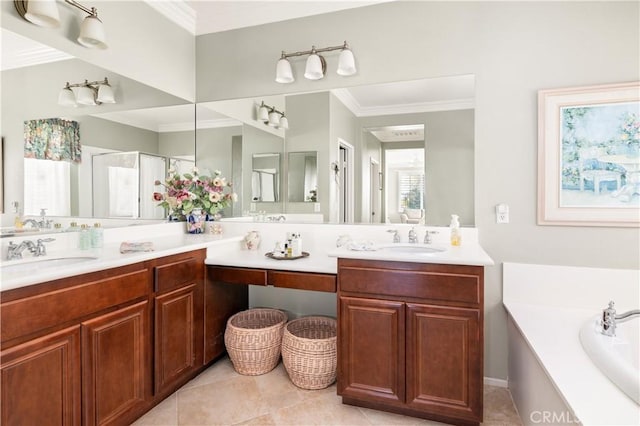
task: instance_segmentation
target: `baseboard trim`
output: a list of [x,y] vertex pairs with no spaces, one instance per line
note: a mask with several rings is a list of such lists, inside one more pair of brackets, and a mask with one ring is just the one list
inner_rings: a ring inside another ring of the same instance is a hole
[[487,385],[508,388],[508,382],[507,380],[488,377],[484,377],[484,384]]

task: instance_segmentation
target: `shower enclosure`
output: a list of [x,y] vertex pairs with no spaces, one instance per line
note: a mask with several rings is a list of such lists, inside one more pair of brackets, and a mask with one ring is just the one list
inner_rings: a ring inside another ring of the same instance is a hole
[[164,182],[169,165],[175,166],[179,164],[180,169],[192,168],[194,163],[192,161],[133,151],[135,152],[118,152],[95,155],[92,158],[93,179],[92,183],[93,199],[93,217],[122,218],[163,219],[167,216],[163,208],[158,207],[158,202],[153,200],[153,193],[157,191],[162,192],[162,188],[158,188],[153,184],[157,180]]

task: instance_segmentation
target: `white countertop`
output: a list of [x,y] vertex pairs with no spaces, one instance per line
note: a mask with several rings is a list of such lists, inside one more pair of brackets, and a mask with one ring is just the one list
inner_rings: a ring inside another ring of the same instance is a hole
[[[105,244],[103,248],[86,250],[52,250],[47,254],[46,258],[65,257],[86,257],[91,256],[97,258],[65,266],[45,267],[38,268],[37,263],[33,263],[34,268],[25,272],[22,268],[14,271],[8,270],[2,270],[0,290],[3,291],[76,275],[88,273],[127,265],[152,259],[204,248],[217,244],[226,243],[231,240],[239,241],[240,237],[226,238],[219,236],[201,234],[197,235],[184,234],[148,238],[138,241],[149,241],[153,243],[154,251],[121,254],[119,251],[120,243]],[[2,262],[1,264],[9,264],[9,262]]]
[[[356,236],[366,235],[378,241],[389,241],[387,226],[356,226],[324,225],[320,228],[317,224],[289,224],[223,223],[224,235],[190,235],[185,233],[182,224],[166,223],[154,225],[128,227],[105,231],[105,245],[102,249],[77,250],[77,235],[66,233],[55,235],[57,241],[49,244],[47,257],[64,256],[93,256],[97,258],[64,266],[36,267],[32,270],[19,269],[11,270],[3,268],[0,286],[2,291],[81,274],[93,272],[207,247],[207,264],[216,265],[337,274],[337,257],[410,262],[435,263],[467,265],[493,265],[493,261],[477,242],[477,229],[463,229],[466,234],[463,245],[459,247],[451,247],[443,241],[436,240],[434,244],[447,248],[442,253],[418,254],[379,252],[361,252],[335,248],[337,237],[347,233]],[[292,260],[277,260],[264,255],[273,248],[276,241],[282,241],[285,232],[300,231],[304,238],[303,251],[310,253],[309,257]],[[119,248],[122,241],[142,242],[147,241],[154,243],[154,252],[120,254]],[[259,230],[263,238],[259,250],[251,251],[242,248],[241,241],[248,230]],[[403,239],[408,230],[402,229]],[[443,237],[446,233],[442,229],[439,235]],[[3,247],[3,258],[6,254],[6,247]]]
[[[358,251],[350,250],[345,247],[336,248],[329,251],[328,255],[334,257],[369,260],[393,261],[427,263],[450,264],[462,265],[481,266],[489,266],[494,264],[493,261],[477,242],[467,242],[460,246],[452,246],[440,243],[433,244],[433,247],[444,249],[442,252],[424,253],[391,252],[384,250],[366,250]],[[429,245],[415,244],[413,246],[422,246],[429,247]]]

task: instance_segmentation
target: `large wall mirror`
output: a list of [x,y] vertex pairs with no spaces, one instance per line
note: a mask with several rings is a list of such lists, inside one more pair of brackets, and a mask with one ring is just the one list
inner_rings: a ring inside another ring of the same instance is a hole
[[[224,213],[228,216],[252,220],[251,210],[288,215],[295,221],[307,215],[321,215],[325,223],[403,223],[408,215],[415,224],[448,225],[451,214],[458,214],[463,225],[474,226],[474,103],[475,77],[470,75],[448,77],[353,87],[319,92],[202,103],[197,105],[196,160],[198,167],[215,168],[232,176],[236,192],[242,195],[239,207]],[[279,203],[269,203],[254,197],[258,179],[250,174],[255,156],[275,152],[283,155]],[[257,109],[262,101],[286,112],[289,128],[285,130],[272,127],[258,120]]]
[[[152,199],[155,179],[164,180],[168,167],[192,169],[195,163],[195,106],[180,98],[77,59],[2,28],[3,49],[14,53],[11,58],[3,56],[2,83],[2,135],[5,140],[5,161],[17,164],[24,162],[24,166],[15,168],[25,170],[4,183],[13,187],[10,193],[22,195],[19,208],[24,215],[38,215],[43,208],[49,216],[116,219],[163,219],[165,215]],[[46,127],[49,119],[77,123],[82,154],[76,161],[58,161],[24,158],[25,122],[33,123],[33,134],[57,130]],[[106,77],[113,89],[116,102],[93,106],[81,105],[74,107],[58,105],[59,91],[68,83],[102,80]],[[34,49],[46,50],[54,60],[50,62],[19,62],[20,55],[15,53]],[[10,206],[14,200],[6,200]]]

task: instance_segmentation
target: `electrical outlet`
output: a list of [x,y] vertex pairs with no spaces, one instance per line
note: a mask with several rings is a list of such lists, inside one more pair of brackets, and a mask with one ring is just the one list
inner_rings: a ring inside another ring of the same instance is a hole
[[496,217],[496,222],[499,224],[504,224],[509,223],[509,214],[507,213],[498,213]]
[[500,224],[504,224],[509,223],[509,206],[505,204],[498,204],[495,209],[496,213],[496,223]]

